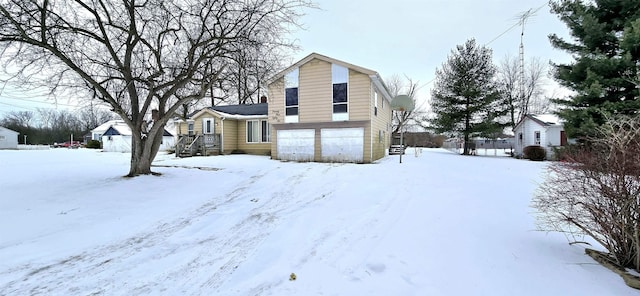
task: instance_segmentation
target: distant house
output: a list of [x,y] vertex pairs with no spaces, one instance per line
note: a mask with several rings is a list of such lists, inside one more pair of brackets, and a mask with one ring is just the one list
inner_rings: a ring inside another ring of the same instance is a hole
[[[123,122],[115,122],[106,129],[102,134],[101,139],[104,152],[131,152],[132,135],[131,128]],[[173,135],[164,129],[163,137],[160,148],[160,151],[166,151],[174,148],[175,144],[175,139]]]
[[271,155],[273,159],[302,161],[370,163],[385,156],[386,150],[390,146],[391,134],[391,110],[390,106],[391,96],[380,75],[375,71],[315,53],[313,53],[273,76],[268,85],[269,96],[268,121],[273,128],[271,143]]
[[123,120],[110,120],[100,125],[92,130],[91,131],[91,136],[89,140],[93,140],[102,141],[102,136],[109,128],[110,127],[114,125],[123,125],[125,124]]
[[19,132],[14,131],[4,127],[0,126],[0,149],[17,149],[18,143],[18,138]]
[[264,97],[263,103],[234,105],[214,106],[204,108],[190,115],[188,119],[177,125],[178,137],[176,152],[178,156],[206,155],[219,154],[227,154],[238,152],[261,155],[269,155],[271,147],[271,127],[268,121],[267,114],[268,106]]
[[562,122],[558,116],[553,114],[539,114],[541,115],[528,114],[518,123],[514,129],[515,140],[514,147],[514,155],[518,156],[522,156],[524,147],[532,145],[538,145],[543,147],[547,152],[547,159],[553,159],[553,147],[565,146],[567,144],[567,140]]

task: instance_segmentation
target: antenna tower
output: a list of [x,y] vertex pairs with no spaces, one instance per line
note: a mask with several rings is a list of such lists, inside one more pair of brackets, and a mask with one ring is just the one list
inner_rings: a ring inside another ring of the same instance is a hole
[[521,25],[521,37],[519,51],[519,88],[521,102],[523,102],[524,112],[524,116],[528,111],[528,103],[525,102],[525,81],[526,81],[525,77],[524,48],[524,37],[525,25],[529,18],[534,15],[535,11],[529,9],[518,16],[519,20],[519,25]]

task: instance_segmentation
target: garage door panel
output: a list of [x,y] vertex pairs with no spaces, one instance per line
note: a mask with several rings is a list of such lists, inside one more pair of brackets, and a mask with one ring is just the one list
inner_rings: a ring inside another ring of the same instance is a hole
[[363,162],[364,144],[364,128],[340,128],[336,129],[321,129],[321,137],[322,161],[329,162]]
[[282,160],[299,161],[314,161],[315,130],[311,129],[303,129],[299,130],[277,130],[277,158]]

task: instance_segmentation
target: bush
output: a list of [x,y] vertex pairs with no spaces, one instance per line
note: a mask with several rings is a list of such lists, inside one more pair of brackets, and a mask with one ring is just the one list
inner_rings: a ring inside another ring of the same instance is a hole
[[620,266],[640,270],[640,203],[637,198],[640,194],[640,117],[623,117],[607,121],[599,130],[599,135],[588,139],[587,145],[576,146],[564,151],[565,161],[552,163],[548,168],[549,172],[547,179],[540,186],[532,202],[533,207],[539,212],[538,221],[541,230],[578,234],[585,234],[599,243],[608,251],[612,261]]
[[536,145],[532,145],[530,146],[524,147],[523,151],[524,157],[525,158],[534,161],[542,161],[546,159],[546,151],[543,147]]
[[89,140],[86,145],[86,148],[95,149],[100,149],[101,147],[101,142],[97,140]]

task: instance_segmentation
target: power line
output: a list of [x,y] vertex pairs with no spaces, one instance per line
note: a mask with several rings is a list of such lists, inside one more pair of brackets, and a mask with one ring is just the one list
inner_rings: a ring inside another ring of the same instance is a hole
[[[510,27],[492,39],[487,43],[484,45],[489,45],[516,27],[520,26],[522,21],[520,20]],[[533,14],[537,12],[544,7],[547,6],[547,2],[546,2],[531,12],[530,14]],[[430,84],[437,79],[435,78],[434,78],[424,84],[423,86],[429,85]]]

